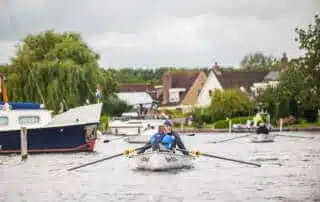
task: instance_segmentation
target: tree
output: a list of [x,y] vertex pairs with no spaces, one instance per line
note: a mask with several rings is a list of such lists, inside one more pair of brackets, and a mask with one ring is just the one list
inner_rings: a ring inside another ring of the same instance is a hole
[[44,103],[47,108],[57,111],[59,110],[59,104],[63,99],[67,103],[68,107],[72,107],[82,105],[87,98],[93,103],[95,100],[95,91],[98,83],[103,86],[104,97],[106,98],[116,90],[117,86],[116,82],[112,78],[112,73],[104,70],[100,69],[98,63],[99,55],[92,51],[82,39],[80,35],[75,33],[57,33],[52,30],[48,30],[37,35],[27,35],[18,47],[17,54],[12,60],[12,64],[8,72],[8,94],[10,99],[16,101],[35,101]]
[[303,107],[305,114],[310,120],[315,121],[317,120],[317,114],[320,107],[320,19],[318,15],[315,15],[314,20],[314,24],[310,24],[307,30],[297,28],[295,31],[299,35],[296,39],[299,43],[299,48],[305,52],[304,57],[299,58],[293,67],[299,71],[300,75],[303,76],[304,86],[304,90],[300,92],[298,100],[304,105]]
[[227,89],[223,91],[217,90],[215,91],[209,108],[210,111],[215,120],[219,120],[224,119],[228,117],[230,118],[235,116],[239,116],[248,115],[253,106],[253,105],[252,101],[251,103],[247,94],[237,89]]
[[241,61],[240,64],[241,68],[249,70],[270,70],[275,68],[277,63],[278,63],[277,59],[272,56],[266,56],[261,52],[254,52],[256,53],[251,53],[245,56],[244,57]]

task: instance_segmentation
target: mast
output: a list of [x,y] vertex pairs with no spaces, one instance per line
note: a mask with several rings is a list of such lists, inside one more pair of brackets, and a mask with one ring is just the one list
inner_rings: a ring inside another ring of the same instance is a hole
[[0,73],[1,90],[3,98],[5,110],[9,110],[8,99],[7,92],[5,84],[5,75],[2,73]]

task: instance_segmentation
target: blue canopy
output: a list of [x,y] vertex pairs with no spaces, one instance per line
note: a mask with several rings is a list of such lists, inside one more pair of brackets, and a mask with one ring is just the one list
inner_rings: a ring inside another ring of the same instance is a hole
[[[10,107],[12,110],[17,109],[40,109],[41,107],[39,103],[35,103],[21,102],[9,102],[8,105],[9,103]],[[0,102],[0,103],[1,108],[4,104],[4,102]]]

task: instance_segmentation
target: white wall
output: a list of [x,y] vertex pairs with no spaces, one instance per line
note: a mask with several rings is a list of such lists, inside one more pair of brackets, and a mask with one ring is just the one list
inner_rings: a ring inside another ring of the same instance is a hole
[[180,92],[184,92],[185,90],[185,88],[173,88],[169,89],[169,101],[170,103],[179,102],[180,100]]
[[211,90],[213,94],[216,89],[222,90],[222,87],[215,74],[211,71],[210,72],[204,85],[198,97],[196,106],[209,106],[211,102],[211,96],[209,95],[209,91]]

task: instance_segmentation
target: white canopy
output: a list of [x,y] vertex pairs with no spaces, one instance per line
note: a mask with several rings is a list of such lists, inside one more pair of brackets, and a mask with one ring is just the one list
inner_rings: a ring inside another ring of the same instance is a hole
[[121,93],[117,93],[117,95],[119,98],[121,100],[125,102],[130,105],[148,104],[151,104],[153,102],[152,98],[148,93],[142,92],[119,92]]

